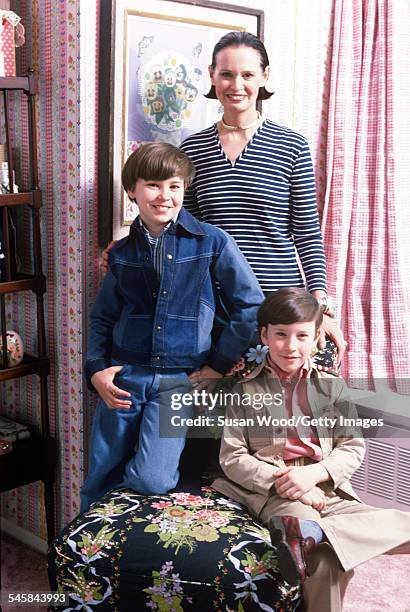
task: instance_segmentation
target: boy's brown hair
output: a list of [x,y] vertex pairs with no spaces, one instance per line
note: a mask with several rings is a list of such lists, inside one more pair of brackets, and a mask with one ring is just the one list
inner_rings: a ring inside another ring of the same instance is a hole
[[168,143],[155,142],[142,144],[128,158],[124,165],[122,172],[122,183],[125,190],[133,191],[136,183],[139,178],[146,180],[151,180],[156,181],[165,180],[177,176],[183,179],[185,187],[188,187],[192,181],[195,173],[195,169],[192,163],[185,153],[179,149]]
[[258,326],[260,331],[262,327],[266,327],[270,324],[275,325],[281,324],[286,325],[298,322],[309,322],[314,321],[316,330],[321,326],[323,317],[321,308],[317,300],[308,292],[304,289],[300,288],[281,288],[268,296],[261,305],[258,311]]

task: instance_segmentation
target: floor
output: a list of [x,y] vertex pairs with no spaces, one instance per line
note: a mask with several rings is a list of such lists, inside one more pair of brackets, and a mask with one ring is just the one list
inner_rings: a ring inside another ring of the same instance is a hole
[[[8,592],[27,592],[48,591],[50,590],[48,582],[46,556],[24,545],[1,532],[0,536],[1,566],[1,589],[3,593]],[[2,605],[2,612],[45,612],[48,608],[39,606],[14,606]]]
[[[410,555],[399,555],[378,557],[357,568],[354,577],[348,587],[345,599],[343,612],[410,612]],[[49,590],[46,567],[46,557],[32,549],[25,546],[8,536],[1,533],[1,583],[2,591],[28,592]],[[2,606],[2,612],[45,612],[46,608],[30,606]]]

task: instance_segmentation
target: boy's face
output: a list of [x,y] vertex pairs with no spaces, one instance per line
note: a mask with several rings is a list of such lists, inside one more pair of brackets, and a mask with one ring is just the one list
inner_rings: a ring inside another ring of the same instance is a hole
[[282,370],[289,374],[293,374],[300,370],[311,353],[312,348],[317,338],[318,334],[315,328],[315,321],[309,322],[299,322],[291,324],[278,324],[274,325],[270,324],[261,330],[261,339],[269,348],[269,355],[273,362]]
[[139,178],[136,183],[133,191],[128,190],[129,197],[136,200],[142,221],[152,235],[159,235],[164,228],[177,214],[180,210],[182,206],[184,195],[184,180],[180,177],[176,176],[165,180],[157,181],[150,181]]

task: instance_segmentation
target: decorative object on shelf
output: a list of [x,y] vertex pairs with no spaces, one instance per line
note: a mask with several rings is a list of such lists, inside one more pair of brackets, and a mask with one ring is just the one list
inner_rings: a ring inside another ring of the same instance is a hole
[[0,415],[0,439],[7,441],[18,441],[26,439],[30,437],[30,432],[26,425],[21,424],[6,417]]
[[11,452],[13,448],[13,442],[7,439],[0,438],[0,455],[3,455]]
[[10,185],[9,169],[7,161],[0,161],[0,193],[18,193],[18,187],[15,183],[15,172],[13,169],[13,173],[12,185]]
[[[6,330],[7,346],[7,353],[8,367],[13,367],[18,365],[23,360],[24,352],[23,342],[20,336],[16,331],[12,330]],[[2,339],[0,335],[0,356],[2,349]]]
[[24,44],[24,28],[21,23],[21,19],[17,14],[12,11],[4,10],[0,10],[0,76],[16,76],[15,47]]

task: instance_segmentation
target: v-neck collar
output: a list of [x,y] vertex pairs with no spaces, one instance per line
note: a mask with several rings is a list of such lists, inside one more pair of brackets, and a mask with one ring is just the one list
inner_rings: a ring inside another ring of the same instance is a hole
[[216,122],[213,126],[215,139],[221,155],[225,161],[229,164],[230,167],[234,168],[237,163],[242,159],[252,144],[262,128],[264,127],[266,120],[265,118],[257,129],[253,134],[250,139],[246,144],[235,160],[230,160],[227,155],[223,147],[219,137],[219,133]]

